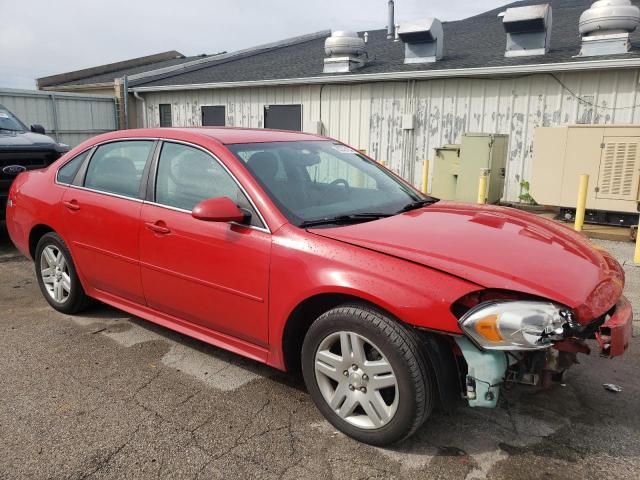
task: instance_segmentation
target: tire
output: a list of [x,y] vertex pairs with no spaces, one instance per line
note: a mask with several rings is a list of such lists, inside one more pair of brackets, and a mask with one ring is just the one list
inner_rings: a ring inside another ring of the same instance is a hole
[[[74,314],[85,308],[88,303],[88,299],[78,277],[77,272],[70,253],[65,243],[59,235],[53,232],[49,232],[41,237],[36,247],[35,262],[36,275],[40,289],[44,297],[51,306],[58,311],[67,314]],[[63,262],[59,261],[62,257]]]
[[406,439],[419,428],[430,414],[433,408],[435,387],[431,377],[416,334],[392,319],[374,309],[360,305],[345,305],[333,309],[320,316],[310,327],[305,337],[302,350],[302,370],[305,383],[316,406],[330,423],[345,434],[359,441],[376,446],[385,446]]

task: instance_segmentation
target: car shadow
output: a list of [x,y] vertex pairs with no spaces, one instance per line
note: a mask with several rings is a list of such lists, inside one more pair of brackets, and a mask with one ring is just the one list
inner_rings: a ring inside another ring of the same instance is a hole
[[238,368],[249,371],[257,376],[273,380],[287,387],[306,392],[306,388],[300,376],[286,373],[257,361],[241,356],[162,326],[130,314],[101,302],[96,301],[93,305],[82,313],[82,317],[99,322],[106,322],[107,328],[101,332],[123,334],[132,329],[137,329],[148,334],[138,332],[136,336],[145,341],[163,340],[187,348],[211,358],[214,361],[223,362]]

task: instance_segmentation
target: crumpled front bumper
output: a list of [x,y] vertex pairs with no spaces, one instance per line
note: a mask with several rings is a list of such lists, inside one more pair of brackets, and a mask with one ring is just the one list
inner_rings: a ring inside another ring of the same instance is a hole
[[[454,338],[467,364],[468,370],[465,380],[466,388],[465,395],[471,407],[495,407],[500,393],[500,386],[504,383],[509,365],[504,351],[492,350],[482,350],[464,336]],[[595,332],[595,338],[600,347],[600,352],[602,356],[611,358],[622,355],[628,347],[632,337],[633,323],[633,316],[631,304],[624,296],[620,296],[617,303],[609,312],[602,323]],[[558,351],[550,357],[547,353],[544,366],[540,372],[534,372],[536,377],[542,378],[544,372],[561,373],[575,361],[575,354],[582,353],[589,354],[590,350],[582,338],[568,337],[566,339],[549,347],[549,352]],[[555,367],[550,369],[549,358],[555,359]],[[560,361],[563,354],[565,359],[569,358],[570,362]],[[586,334],[593,338],[594,330]],[[544,350],[540,350],[529,354],[538,354]],[[596,321],[602,322],[602,317]]]
[[595,335],[597,341],[600,347],[601,355],[608,357],[614,357],[622,355],[628,347],[633,333],[633,314],[630,302],[622,295],[615,306],[611,315],[600,327]]

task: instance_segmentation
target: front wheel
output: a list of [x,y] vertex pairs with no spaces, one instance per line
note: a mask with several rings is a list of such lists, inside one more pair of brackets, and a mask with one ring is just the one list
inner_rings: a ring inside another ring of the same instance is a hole
[[359,305],[349,305],[335,308],[320,316],[311,326],[305,338],[302,351],[303,376],[313,401],[329,422],[348,436],[365,443],[380,446],[388,445],[408,437],[421,426],[432,410],[434,389],[417,336],[399,323],[375,310]]

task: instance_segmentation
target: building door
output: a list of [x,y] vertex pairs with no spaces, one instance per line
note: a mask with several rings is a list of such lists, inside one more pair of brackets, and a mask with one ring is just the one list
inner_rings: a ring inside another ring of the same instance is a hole
[[264,107],[264,128],[285,130],[298,131],[302,131],[302,106],[298,104],[294,105],[268,105]]

